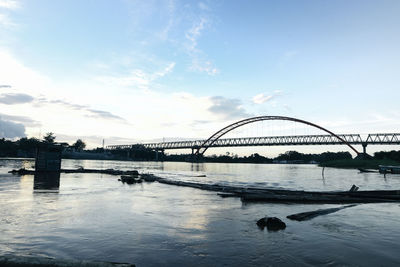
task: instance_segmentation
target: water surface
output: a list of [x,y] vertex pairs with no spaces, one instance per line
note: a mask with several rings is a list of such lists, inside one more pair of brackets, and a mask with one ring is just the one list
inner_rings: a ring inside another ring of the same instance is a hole
[[[320,265],[395,266],[400,264],[399,246],[400,230],[400,205],[388,203],[378,204],[364,204],[303,222],[289,221],[286,216],[294,213],[322,208],[335,207],[339,205],[259,204],[244,204],[237,198],[220,198],[213,192],[156,183],[145,183],[133,185],[122,184],[116,176],[100,174],[61,174],[59,184],[36,181],[32,175],[16,176],[6,173],[12,169],[32,166],[34,161],[14,159],[10,160],[0,160],[0,201],[1,205],[0,228],[0,254],[28,255],[70,259],[135,263],[139,266],[174,265],[196,266],[223,265]],[[354,183],[362,189],[400,189],[400,175],[383,176],[375,173],[360,174],[356,171],[326,168],[322,178],[322,169],[314,165],[274,165],[205,163],[201,164],[179,163],[63,160],[63,168],[111,168],[153,173],[166,178],[209,183],[307,190],[348,190]],[[259,230],[254,222],[265,215],[279,217],[287,223],[285,231],[271,232]],[[195,177],[204,173],[207,177]]]

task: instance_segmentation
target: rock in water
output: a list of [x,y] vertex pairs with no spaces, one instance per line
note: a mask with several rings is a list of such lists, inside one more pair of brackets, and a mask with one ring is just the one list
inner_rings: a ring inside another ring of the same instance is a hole
[[286,224],[278,218],[276,217],[266,217],[259,219],[257,222],[258,228],[259,226],[262,230],[263,229],[266,227],[267,227],[268,231],[275,231],[282,230],[286,228]]
[[262,229],[264,229],[264,228],[266,225],[267,218],[266,217],[259,219],[257,222],[257,226]]

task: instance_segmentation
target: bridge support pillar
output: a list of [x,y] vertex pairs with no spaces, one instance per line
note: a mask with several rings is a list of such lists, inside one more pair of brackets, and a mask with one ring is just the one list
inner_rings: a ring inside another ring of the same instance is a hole
[[157,148],[155,151],[155,161],[159,161],[159,153],[160,151],[162,156],[164,153],[164,149],[158,150]]
[[363,154],[367,154],[366,151],[367,143],[362,143],[363,150]]

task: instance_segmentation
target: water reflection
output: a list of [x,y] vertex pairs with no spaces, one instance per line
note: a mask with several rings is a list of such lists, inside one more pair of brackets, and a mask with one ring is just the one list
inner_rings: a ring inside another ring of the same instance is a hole
[[194,172],[203,172],[204,170],[204,165],[200,163],[191,163],[191,171]]
[[34,186],[33,184],[34,193],[57,193],[59,192],[60,180],[60,173],[58,172],[36,172],[34,176]]

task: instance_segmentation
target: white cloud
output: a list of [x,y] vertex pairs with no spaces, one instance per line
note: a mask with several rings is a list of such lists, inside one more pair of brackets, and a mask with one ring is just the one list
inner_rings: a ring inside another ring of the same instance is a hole
[[219,71],[214,65],[211,60],[207,59],[207,55],[200,49],[198,47],[198,40],[206,26],[206,25],[210,23],[206,18],[202,17],[201,16],[200,20],[193,24],[191,28],[185,33],[185,36],[188,41],[188,43],[186,47],[188,52],[192,59],[192,63],[189,70],[200,72],[204,72],[210,75],[216,75]]
[[210,75],[215,75],[219,73],[219,70],[215,67],[211,61],[205,60],[202,61],[202,60],[196,57],[194,58],[193,58],[191,67],[190,68],[191,70],[200,72],[204,72]]
[[12,0],[0,0],[0,8],[9,9],[14,10],[19,8],[20,7],[20,3],[18,1]]
[[135,69],[131,71],[128,75],[108,75],[95,77],[95,81],[96,80],[102,83],[114,86],[132,87],[135,89],[145,90],[149,90],[152,83],[156,80],[163,77],[168,74],[172,72],[175,66],[175,62],[171,62],[161,70],[150,73],[144,71],[140,69]]
[[152,75],[152,80],[155,80],[156,78],[163,77],[167,74],[173,71],[174,68],[176,63],[174,62],[172,62],[168,64],[163,70],[156,72]]
[[136,69],[131,71],[128,75],[123,76],[119,75],[111,76],[103,76],[95,77],[95,81],[96,80],[102,83],[114,86],[133,87],[136,89],[147,90],[148,90],[150,82],[150,77],[140,69]]
[[252,100],[254,104],[262,104],[271,100],[277,96],[282,92],[278,90],[277,90],[270,94],[269,95],[262,93],[258,94],[253,97]]
[[14,27],[15,25],[11,20],[8,15],[0,13],[0,26],[6,27],[7,28]]
[[7,29],[15,27],[16,25],[12,20],[9,15],[9,14],[6,13],[7,11],[14,10],[18,9],[20,7],[19,2],[12,0],[0,0],[0,27],[3,27]]
[[199,21],[195,24],[186,32],[185,37],[190,41],[188,46],[188,50],[191,52],[197,52],[197,39],[201,36],[201,32],[204,28],[207,21],[205,18],[200,18],[200,21]]

